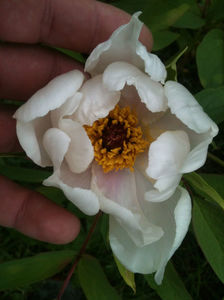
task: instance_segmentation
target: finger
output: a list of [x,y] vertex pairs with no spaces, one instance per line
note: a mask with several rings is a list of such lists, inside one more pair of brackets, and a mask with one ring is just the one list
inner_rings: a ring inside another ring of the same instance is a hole
[[0,153],[15,152],[22,151],[21,147],[18,140],[16,133],[16,120],[12,118],[13,113],[14,115],[15,109],[5,105],[0,105]]
[[[112,32],[119,26],[128,22],[130,18],[128,14],[117,8],[101,2],[88,0],[67,0],[63,1],[59,0],[22,0],[18,1],[10,0],[0,0],[0,39],[7,41],[21,43],[36,43],[41,42],[82,52],[89,53],[99,43],[109,38]],[[150,33],[145,26],[140,38],[149,50],[152,46],[152,38]]]
[[82,64],[77,62],[58,52],[41,47],[24,45],[2,45],[0,48],[0,98],[23,100],[27,99],[39,89],[45,85],[56,76],[62,73],[67,72],[73,69],[78,69],[83,71],[83,67]]
[[0,224],[7,227],[12,227],[26,235],[44,241],[57,244],[61,244],[70,242],[78,235],[80,228],[79,220],[73,215],[64,209],[51,202],[37,192],[27,190],[10,181],[2,176],[0,176],[0,197],[1,201],[0,214]]

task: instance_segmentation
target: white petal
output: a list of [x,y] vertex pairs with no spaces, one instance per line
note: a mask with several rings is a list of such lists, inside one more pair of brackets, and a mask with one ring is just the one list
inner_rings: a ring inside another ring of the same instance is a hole
[[125,84],[130,85],[134,85],[136,88],[139,96],[141,100],[146,106],[150,111],[155,112],[165,111],[167,108],[167,100],[164,94],[163,86],[159,83],[154,81],[147,75],[141,71],[136,67],[128,63],[119,61],[111,64],[106,68],[103,74],[103,83],[107,86],[109,90],[114,91],[119,91],[123,89]]
[[119,27],[116,31],[114,31],[109,40],[105,42],[98,45],[92,52],[86,62],[85,71],[89,72],[92,75],[100,74],[104,71],[107,66],[113,62],[119,61],[123,61],[128,62],[134,65],[143,71],[149,74],[153,80],[157,81],[161,81],[163,83],[166,77],[166,71],[165,67],[157,56],[153,54],[147,52],[146,48],[141,44],[138,40],[141,30],[143,23],[137,17],[141,14],[138,12],[133,15],[129,23]]
[[26,123],[26,122],[21,121],[17,121],[16,128],[17,132],[17,136],[22,147],[25,151],[27,156],[32,159],[35,163],[43,167],[50,166],[51,166],[51,161],[42,144],[42,140],[44,132],[51,126],[49,116],[44,116],[46,117],[42,117],[38,118],[31,122]]
[[75,173],[82,173],[88,168],[94,157],[94,152],[92,144],[83,126],[76,122],[70,119],[61,119],[59,123],[59,128],[65,132],[70,138],[71,140],[68,151],[67,152],[65,156],[65,158],[67,162],[70,169]]
[[43,143],[48,153],[52,160],[54,167],[54,171],[53,175],[46,179],[43,183],[47,186],[52,186],[60,188],[64,193],[67,198],[79,208],[83,212],[88,215],[93,215],[97,213],[99,209],[99,202],[97,197],[90,189],[91,173],[90,168],[81,174],[75,174],[70,171],[67,165],[63,160],[69,148],[70,139],[65,133],[60,130],[55,128],[51,128],[46,132],[44,136]]
[[103,173],[102,169],[99,165],[93,164],[92,190],[99,196],[100,206],[101,210],[113,216],[124,229],[136,245],[140,247],[144,246],[145,244],[149,244],[161,238],[163,231],[157,226],[149,222],[144,216],[143,212],[142,212],[136,196],[136,188],[134,174],[128,170],[124,170],[116,172]]
[[118,102],[120,98],[120,92],[114,91],[110,91],[103,85],[102,81],[102,77],[103,76],[99,75],[85,82],[83,86],[80,91],[83,96],[80,106],[74,114],[72,118],[82,124],[92,125],[93,122],[98,119],[107,116],[109,112],[113,109]]
[[146,171],[149,176],[155,179],[157,179],[178,174],[190,150],[190,146],[189,139],[187,135],[184,131],[167,131],[159,136],[156,141],[152,142],[149,149],[149,153],[148,166]]
[[[67,170],[63,172],[57,171],[50,177],[45,180],[43,184],[47,186],[53,186],[61,189],[64,193],[66,197],[84,213],[88,215],[95,215],[99,210],[99,203],[98,198],[95,193],[91,191],[89,187],[91,175],[90,168],[84,172],[80,174],[75,174],[69,171],[68,167],[66,165],[62,168],[66,168]],[[69,183],[73,182],[72,186],[67,183],[67,180]],[[68,175],[63,174],[70,174],[68,179]],[[86,183],[89,182],[89,184]]]
[[84,77],[84,76],[79,70],[75,70],[61,75],[55,78],[51,81],[43,88],[39,90],[23,105],[17,110],[14,116],[17,120],[28,122],[38,117],[41,117],[45,115],[51,110],[53,110],[59,107],[81,87]]
[[203,166],[206,160],[208,151],[208,147],[211,142],[212,142],[213,136],[209,133],[205,134],[203,134],[202,138],[198,137],[198,144],[191,150],[186,159],[180,171],[182,173],[187,173],[192,172]]
[[147,127],[149,130],[149,126],[161,118],[165,112],[152,113],[152,112],[147,109],[146,105],[142,102],[141,101],[135,87],[126,85],[122,91],[121,92],[121,98],[118,104],[122,107],[129,106],[135,111],[139,121],[141,127]]
[[190,198],[188,194],[185,190],[178,188],[174,195],[166,201],[161,203],[153,203],[145,202],[144,211],[146,215],[148,214],[151,220],[164,229],[164,234],[161,239],[143,247],[137,247],[129,237],[117,221],[112,217],[110,217],[110,243],[114,254],[129,271],[146,274],[157,271],[155,279],[159,285],[162,279],[165,266],[168,261],[183,239],[187,231],[189,225],[191,208]]
[[43,137],[43,147],[44,145],[46,151],[51,159],[52,162],[55,170],[59,169],[64,158],[65,153],[68,151],[69,145],[71,140],[68,135],[59,129],[55,128],[49,128],[45,133]]
[[151,79],[159,82],[164,83],[167,75],[167,73],[166,69],[164,65],[158,56],[154,54],[147,52],[147,51],[146,47],[139,42],[137,42],[136,52],[141,58],[144,62],[145,66],[145,72],[150,75]]
[[59,121],[65,116],[69,116],[73,114],[79,106],[83,96],[82,93],[78,92],[76,92],[73,96],[68,99],[63,105],[56,109],[50,112],[52,126],[57,128],[59,125]]
[[155,179],[154,185],[154,189],[147,191],[145,195],[145,200],[153,202],[158,202],[163,201],[170,197],[174,192],[179,183],[181,176],[181,170],[189,153],[190,149],[190,145],[188,135],[183,131],[167,131],[162,134],[150,145],[148,155],[148,165],[146,169],[146,174],[151,178]]
[[187,191],[179,186],[179,189],[181,192],[180,198],[176,206],[174,211],[174,215],[176,226],[176,232],[174,241],[168,255],[167,259],[162,262],[161,263],[155,275],[155,280],[157,284],[161,284],[163,279],[165,268],[167,263],[181,244],[188,230],[189,224],[190,226],[191,216],[191,200],[189,195]]
[[182,85],[176,82],[172,81],[167,81],[164,87],[165,93],[167,97],[168,101],[168,105],[172,113],[176,115],[177,118],[181,120],[184,124],[197,133],[204,133],[211,130],[214,137],[217,134],[218,130],[216,125],[206,114],[190,92]]
[[181,179],[181,174],[175,174],[177,175],[170,176],[164,177],[166,178],[161,178],[155,181],[154,186],[154,188],[145,193],[145,200],[152,202],[161,202],[166,200],[173,195]]
[[168,105],[174,115],[167,113],[163,118],[159,120],[157,124],[153,124],[151,129],[152,131],[157,128],[164,129],[166,128],[170,130],[180,129],[185,131],[188,135],[190,140],[191,150],[187,157],[185,162],[180,171],[183,173],[191,172],[199,168],[204,164],[206,159],[208,146],[211,142],[214,136],[216,136],[218,132],[218,128],[216,124],[205,114],[201,107],[198,103],[186,88],[180,84],[172,81],[168,81],[165,85],[165,93],[168,99]]

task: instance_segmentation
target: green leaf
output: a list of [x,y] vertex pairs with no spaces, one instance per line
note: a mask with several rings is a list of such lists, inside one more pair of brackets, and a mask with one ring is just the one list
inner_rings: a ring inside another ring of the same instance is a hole
[[199,198],[194,197],[193,216],[193,225],[196,237],[201,248],[206,258],[210,264],[216,274],[224,284],[224,221],[224,215],[223,211],[213,204]]
[[51,175],[51,172],[44,170],[33,168],[35,169],[30,169],[26,168],[4,165],[4,168],[3,166],[1,167],[0,165],[0,174],[5,176],[13,180],[15,180],[21,182],[25,182],[40,183],[45,179]]
[[195,95],[196,98],[207,114],[217,123],[221,123],[224,119],[224,86],[220,86],[222,87],[214,88],[208,88],[201,91]]
[[154,280],[152,275],[145,275],[145,278],[150,286],[152,288],[156,291],[161,298],[163,300],[190,300],[192,299],[190,295],[186,289],[182,281],[171,262],[169,262],[166,267],[166,268],[162,284],[161,285],[157,285]]
[[177,81],[177,68],[176,64],[180,57],[187,51],[188,47],[185,47],[184,49],[179,52],[173,57],[172,57],[170,61],[167,65],[166,67],[167,71],[167,80],[173,80]]
[[224,209],[224,200],[215,189],[206,182],[201,176],[194,172],[187,174],[184,175],[184,177],[196,190],[199,194],[205,197],[207,197],[212,201],[216,202],[218,205]]
[[205,23],[205,21],[198,15],[192,12],[188,11],[183,15],[183,16],[179,18],[175,24],[173,24],[173,27],[182,28],[197,29],[202,27]]
[[224,1],[222,0],[213,0],[210,5],[208,10],[207,19],[209,19],[212,21],[210,22],[219,21],[223,21],[224,17]]
[[75,254],[74,251],[55,251],[51,252],[42,253],[32,257],[14,260],[0,264],[0,290],[10,289],[17,288],[22,286],[31,284],[45,279],[54,275],[62,270],[73,258]]
[[174,24],[189,8],[190,7],[186,4],[181,4],[180,6],[173,8],[163,13],[164,14],[154,15],[152,14],[148,25],[149,25],[150,30],[154,33],[157,31],[161,30],[166,29]]
[[207,174],[203,173],[199,175],[210,185],[216,190],[216,192],[220,194],[223,198],[224,200],[224,175],[218,174]]
[[96,258],[86,255],[84,255],[80,261],[78,265],[78,274],[80,283],[83,290],[87,299],[90,300],[121,300],[120,296],[118,295],[116,291],[110,284],[104,273],[104,272],[100,264]]
[[175,41],[179,36],[180,35],[171,31],[165,30],[163,31],[158,31],[154,33],[153,38],[154,40],[153,51],[157,51],[166,47]]
[[148,1],[142,0],[137,1],[135,0],[121,0],[117,1],[113,1],[112,4],[132,14],[140,10],[144,13],[141,15],[141,19],[147,27],[148,26],[153,33],[157,31],[166,29],[173,24],[189,9],[189,5],[185,3],[179,2],[181,3],[176,3],[176,1],[152,0]]
[[199,77],[202,85],[206,88],[218,87],[219,86],[224,85],[224,31],[219,29],[214,29],[209,31],[200,44],[197,49],[196,54],[196,59],[198,70]]
[[134,273],[131,272],[125,268],[115,256],[114,255],[114,259],[117,266],[120,274],[128,286],[130,286],[134,292],[135,294],[136,292],[136,287]]

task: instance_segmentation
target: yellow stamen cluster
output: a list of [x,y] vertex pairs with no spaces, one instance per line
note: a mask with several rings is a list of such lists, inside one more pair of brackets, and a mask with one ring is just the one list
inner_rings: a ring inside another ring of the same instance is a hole
[[[133,172],[133,167],[136,157],[136,155],[144,151],[149,144],[149,142],[143,139],[143,135],[141,127],[137,127],[138,123],[136,115],[131,111],[130,107],[120,108],[117,104],[116,107],[111,111],[107,117],[99,119],[94,122],[92,126],[85,125],[84,127],[92,143],[94,150],[95,159],[102,167],[104,172],[106,173],[115,169],[116,171],[125,168],[130,168]],[[116,147],[116,142],[114,148],[109,147],[110,143],[110,133],[108,138],[108,131],[111,132],[111,143],[113,143],[113,139],[119,138],[122,144]],[[117,128],[121,131],[122,137],[118,132],[118,136],[113,137],[113,128]],[[104,144],[107,137],[107,145]]]

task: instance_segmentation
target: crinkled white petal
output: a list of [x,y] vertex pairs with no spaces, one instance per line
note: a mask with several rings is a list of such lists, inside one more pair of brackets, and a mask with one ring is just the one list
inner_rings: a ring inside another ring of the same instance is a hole
[[81,124],[77,122],[70,119],[61,119],[59,123],[59,128],[63,131],[70,137],[71,141],[67,152],[65,156],[65,158],[67,162],[70,169],[75,173],[82,173],[88,168],[94,157],[94,152],[92,144],[85,130]]
[[90,189],[91,171],[89,169],[84,172],[80,174],[75,174],[70,171],[66,163],[63,162],[65,155],[69,149],[70,139],[64,132],[59,129],[51,128],[45,134],[43,139],[43,143],[45,148],[52,160],[54,168],[54,173],[42,183],[47,186],[52,186],[60,188],[64,193],[67,198],[79,208],[83,212],[88,215],[92,215],[96,214],[99,210],[99,202],[97,196]]
[[109,91],[102,81],[102,75],[100,75],[92,78],[84,83],[84,84],[80,91],[83,96],[82,100],[78,108],[72,117],[73,119],[77,121],[81,124],[92,125],[94,121],[100,118],[107,116],[109,112],[113,109],[118,102],[120,98],[120,92],[116,91]]
[[42,144],[42,140],[44,132],[51,126],[49,116],[45,116],[36,119],[31,122],[27,122],[19,121],[18,119],[16,126],[17,136],[22,147],[26,153],[27,156],[31,159],[37,164],[43,167],[50,166],[51,166],[51,161]]
[[126,232],[135,244],[142,248],[145,244],[149,244],[161,238],[163,234],[163,230],[155,224],[150,223],[150,220],[147,220],[140,208],[136,194],[136,187],[133,173],[128,170],[124,170],[116,172],[103,173],[102,169],[98,164],[94,164],[92,169],[93,173],[91,186],[93,191],[98,195],[100,203],[101,210],[113,216]]
[[143,23],[138,19],[140,12],[136,12],[132,17],[129,23],[119,27],[118,29],[114,31],[109,40],[105,41],[105,42],[98,45],[92,52],[88,58],[85,65],[85,71],[89,72],[93,76],[97,74],[103,73],[106,67],[113,62],[120,61],[124,61],[130,63],[135,66],[149,74],[152,80],[164,82],[166,77],[166,71],[165,67],[159,58],[155,55],[147,52],[146,47],[139,42],[138,40],[142,27]]
[[164,235],[158,240],[148,245],[141,247],[136,246],[119,223],[114,217],[110,217],[110,243],[112,250],[115,255],[127,269],[135,273],[139,273],[148,274],[156,272],[155,279],[158,284],[160,284],[163,276],[165,265],[182,241],[187,231],[190,222],[191,214],[191,205],[190,198],[187,192],[181,188],[178,188],[173,196],[165,202],[155,203],[144,202],[144,211],[145,215],[149,214],[151,222],[155,221],[164,231]]
[[216,125],[208,116],[203,110],[191,93],[182,85],[174,81],[167,81],[164,86],[165,94],[168,100],[168,105],[172,113],[176,115],[176,117],[182,121],[185,125],[197,133],[204,133],[210,130],[212,131],[212,135],[214,136],[218,133],[218,129]]
[[23,105],[17,110],[14,116],[16,119],[24,122],[28,122],[33,120],[38,117],[41,117],[45,115],[50,111],[55,109],[59,107],[69,98],[80,88],[82,84],[84,79],[84,75],[78,70],[74,70],[61,75],[55,78],[49,82],[46,86],[39,90]]
[[139,57],[144,61],[145,67],[144,71],[148,74],[149,74],[152,80],[160,82],[164,84],[165,80],[167,76],[167,72],[165,66],[157,55],[147,52],[147,51],[146,47],[139,42],[137,42],[136,52]]
[[142,102],[144,102],[149,111],[156,112],[165,111],[167,108],[167,100],[165,96],[163,86],[159,83],[154,81],[147,75],[141,71],[136,67],[126,62],[119,61],[111,64],[106,68],[103,74],[103,82],[107,87],[111,91],[119,91],[124,88],[125,84],[130,85],[134,85]]
[[188,155],[181,169],[181,173],[191,172],[201,167],[205,162],[207,154],[207,149],[213,138],[218,132],[218,128],[216,124],[209,118],[202,108],[195,99],[185,87],[178,83],[172,81],[168,81],[165,85],[164,89],[168,100],[168,105],[173,115],[167,113],[164,117],[159,120],[157,124],[153,124],[152,131],[159,128],[167,129],[171,130],[180,129],[185,131],[188,135],[190,140],[191,150]]

